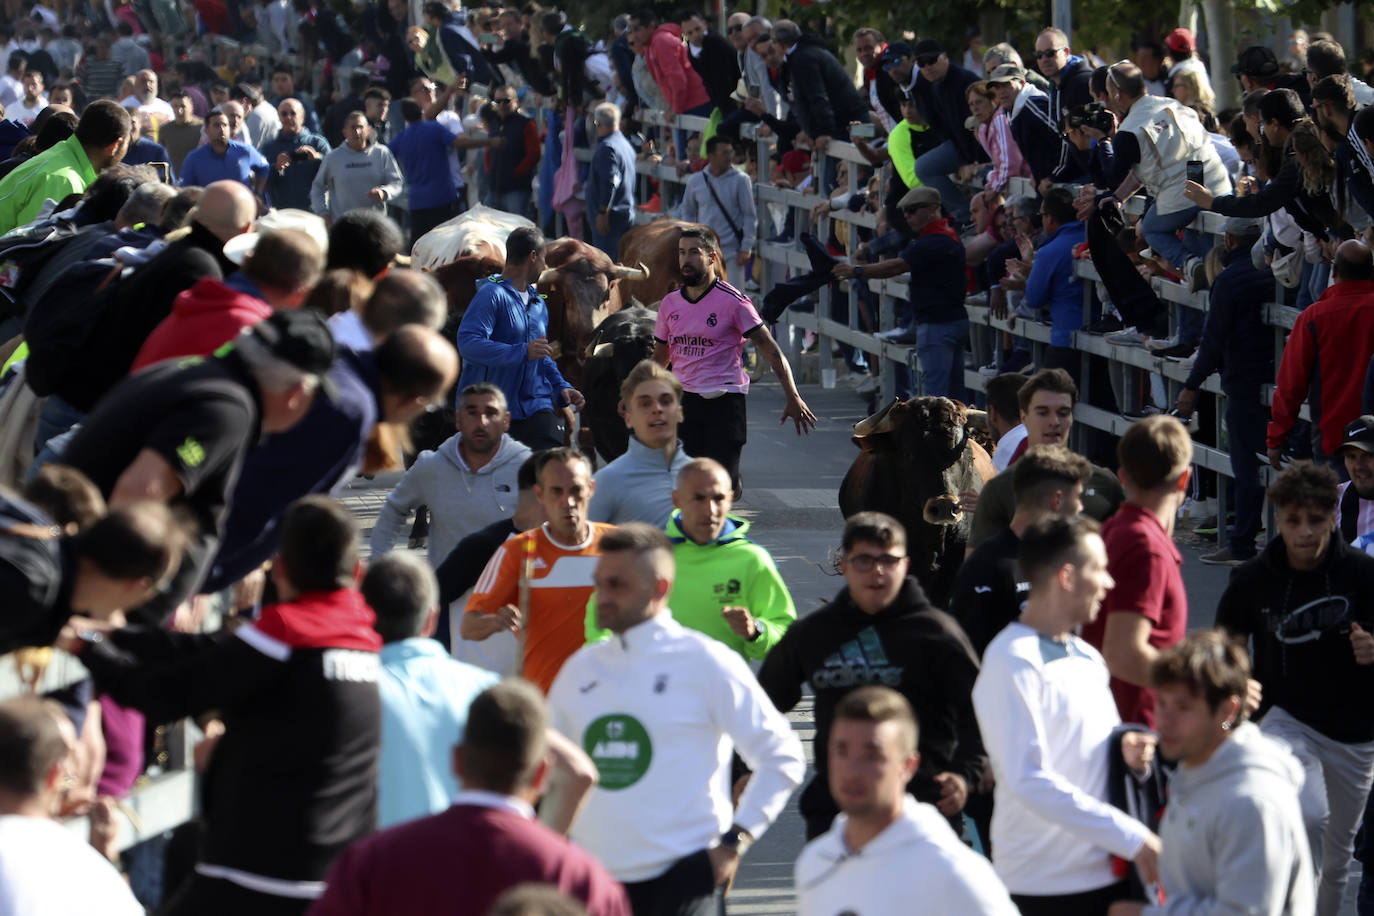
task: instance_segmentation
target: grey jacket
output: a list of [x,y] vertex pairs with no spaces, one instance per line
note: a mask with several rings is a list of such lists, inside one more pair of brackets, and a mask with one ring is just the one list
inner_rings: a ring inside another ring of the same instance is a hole
[[1308,916],[1315,910],[1314,877],[1298,796],[1304,780],[1304,769],[1284,745],[1262,734],[1254,724],[1242,723],[1228,740],[1224,741],[1207,762],[1195,768],[1179,767],[1170,783],[1170,798],[1160,830],[1162,849],[1160,860],[1161,882],[1167,892],[1167,905],[1145,908],[1147,916],[1229,916],[1234,913],[1261,916]]
[[634,521],[647,523],[661,529],[667,524],[674,508],[672,498],[678,472],[690,459],[678,444],[671,460],[666,460],[662,451],[645,446],[631,433],[627,451],[603,467],[595,476],[596,489],[589,506],[588,516],[591,521],[620,525]]
[[739,54],[743,79],[748,88],[759,87],[761,100],[765,106],[766,112],[776,118],[782,119],[786,116],[787,107],[770,80],[768,66],[761,56],[751,47]]
[[312,209],[317,215],[335,218],[352,209],[384,209],[385,203],[369,198],[368,193],[373,187],[383,187],[387,202],[402,194],[404,179],[396,160],[388,148],[381,144],[373,143],[360,152],[345,144],[334,149],[325,156],[312,185],[310,193]]
[[398,539],[409,513],[418,505],[428,505],[431,516],[429,550],[430,563],[437,567],[463,538],[489,525],[513,515],[518,497],[517,474],[521,464],[532,454],[530,448],[507,435],[503,436],[496,453],[489,462],[475,472],[469,470],[459,453],[460,432],[443,442],[436,451],[423,451],[387,498],[374,525],[370,547],[375,557],[390,550]]
[[[693,174],[688,179],[679,211],[682,219],[706,224],[715,230],[720,240],[722,260],[728,265],[739,251],[752,251],[755,245],[757,216],[752,184],[747,175],[733,167],[720,176],[711,175],[707,167]],[[742,231],[742,237],[736,235],[730,224],[730,220]],[[720,203],[724,208],[717,204],[715,197],[719,197]]]

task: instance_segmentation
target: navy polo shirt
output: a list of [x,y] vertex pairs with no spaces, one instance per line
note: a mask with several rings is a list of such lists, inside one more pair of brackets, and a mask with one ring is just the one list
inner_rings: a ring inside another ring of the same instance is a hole
[[456,199],[457,193],[450,167],[449,152],[457,135],[437,121],[419,121],[408,125],[389,145],[405,176],[411,209],[416,210],[445,205]]

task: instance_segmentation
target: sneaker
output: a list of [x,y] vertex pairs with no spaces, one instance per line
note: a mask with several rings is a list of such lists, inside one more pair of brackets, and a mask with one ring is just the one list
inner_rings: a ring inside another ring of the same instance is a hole
[[1030,353],[1023,349],[1017,349],[1006,359],[999,364],[999,373],[1014,373],[1033,374],[1035,367]]
[[1145,346],[1147,350],[1156,353],[1176,346],[1180,343],[1177,337],[1152,337]]
[[1159,350],[1155,351],[1158,355],[1167,359],[1175,359],[1180,360],[1193,356],[1198,348],[1194,345],[1183,343],[1179,343],[1172,346]]
[[1094,322],[1088,327],[1087,332],[1094,334],[1108,334],[1124,330],[1125,329],[1120,318],[1114,315],[1106,315]]
[[1156,405],[1146,405],[1137,411],[1129,411],[1123,410],[1121,414],[1125,418],[1133,420],[1137,420],[1145,417],[1157,415],[1162,412]]
[[1190,372],[1194,368],[1196,359],[1196,354],[1184,358],[1175,360],[1180,368]]
[[1194,257],[1189,260],[1183,274],[1187,278],[1189,291],[1194,293],[1208,289],[1209,285],[1207,280],[1205,259]]
[[1030,306],[1023,302],[1014,309],[1013,317],[1033,321],[1041,321],[1042,317],[1041,310]]
[[1254,554],[1243,557],[1233,555],[1228,548],[1224,547],[1211,553],[1204,554],[1199,557],[1200,562],[1206,565],[1223,566],[1238,566],[1253,558]]
[[1103,340],[1114,346],[1121,346],[1144,347],[1150,342],[1151,338],[1143,334],[1133,327],[1129,327],[1121,331],[1106,335]]
[[986,378],[991,378],[996,377],[999,373],[998,363],[995,361],[983,366],[978,369],[979,374]]
[[748,294],[757,294],[761,292],[761,288],[758,282],[751,278],[745,281],[743,291]]
[[917,337],[915,326],[908,327],[899,327],[875,333],[874,337],[896,344],[915,344]]
[[877,392],[880,384],[880,380],[877,376],[869,375],[860,383],[855,388],[855,392],[862,396],[867,396]]

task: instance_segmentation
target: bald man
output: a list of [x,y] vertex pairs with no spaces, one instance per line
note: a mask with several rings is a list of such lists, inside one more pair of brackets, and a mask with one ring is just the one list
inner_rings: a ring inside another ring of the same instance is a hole
[[[224,242],[250,229],[258,209],[252,193],[242,184],[229,180],[211,183],[190,215],[191,232],[168,246],[118,283],[109,293],[68,372],[55,389],[58,399],[79,413],[89,412],[97,400],[128,373],[140,348],[154,328],[169,315],[175,298],[203,278],[221,280],[238,267],[223,255]],[[77,415],[66,426],[80,421]]]
[[1332,285],[1299,316],[1283,352],[1277,376],[1266,439],[1269,461],[1276,471],[1281,467],[1282,453],[1298,417],[1298,410],[1310,394],[1312,415],[1318,418],[1320,441],[1314,443],[1314,460],[1329,466],[1345,480],[1346,471],[1339,452],[1344,439],[1344,427],[1360,415],[1363,380],[1374,349],[1374,261],[1366,244],[1353,238],[1340,243],[1332,270]]
[[232,584],[270,558],[277,547],[277,523],[291,501],[308,493],[328,493],[352,478],[361,466],[369,434],[377,422],[406,425],[427,411],[430,404],[441,404],[458,375],[458,355],[452,344],[433,327],[406,323],[386,335],[371,355],[360,355],[346,347],[339,347],[328,376],[340,391],[338,399],[316,398],[305,418],[291,430],[271,437],[248,456],[233,498],[220,549],[203,590],[209,592]]
[[310,189],[323,158],[333,149],[325,138],[307,128],[305,108],[298,99],[287,97],[280,102],[277,109],[282,126],[277,136],[262,147],[262,152],[271,169],[267,181],[268,204],[276,208],[310,209]]

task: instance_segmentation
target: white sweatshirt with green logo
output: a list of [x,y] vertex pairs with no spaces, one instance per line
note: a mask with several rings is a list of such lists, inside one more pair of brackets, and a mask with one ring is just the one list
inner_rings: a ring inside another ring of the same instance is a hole
[[[718,642],[681,626],[665,612],[606,641],[583,647],[566,661],[548,694],[552,725],[592,756],[601,778],[572,830],[572,839],[596,856],[617,880],[634,883],[657,877],[679,859],[714,845],[733,822],[757,839],[777,817],[805,773],[802,745],[783,715],[776,710],[741,657]],[[731,751],[737,751],[754,773],[736,811],[732,812],[730,774]]]

